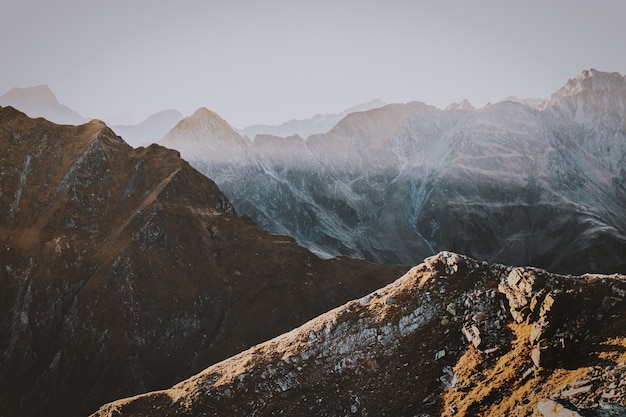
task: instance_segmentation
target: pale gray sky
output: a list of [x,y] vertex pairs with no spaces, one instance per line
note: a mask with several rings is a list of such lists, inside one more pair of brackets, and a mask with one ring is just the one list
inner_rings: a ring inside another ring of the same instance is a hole
[[467,97],[477,107],[510,96],[545,98],[585,68],[626,74],[626,1],[620,0],[431,0],[314,0],[169,0],[2,0],[0,15],[0,95],[12,88],[48,84],[61,102],[84,116],[102,118],[122,112],[131,115],[137,122],[160,109],[175,108],[188,115],[201,106],[209,107],[237,128],[256,123],[279,123],[294,118],[306,118],[318,113],[333,113],[377,97],[387,102],[423,101],[441,108]]

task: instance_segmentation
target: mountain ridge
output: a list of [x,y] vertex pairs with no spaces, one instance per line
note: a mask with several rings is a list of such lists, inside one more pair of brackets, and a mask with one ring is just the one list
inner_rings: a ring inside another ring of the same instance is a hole
[[[572,80],[542,106],[528,105],[519,100],[506,100],[477,110],[456,108],[445,111],[419,102],[389,105],[373,110],[349,114],[326,134],[280,140],[268,138],[212,153],[211,149],[182,151],[182,156],[217,182],[240,212],[249,214],[264,228],[293,236],[299,242],[328,258],[338,254],[363,258],[374,262],[412,264],[441,250],[454,250],[493,262],[534,265],[565,273],[625,271],[626,266],[618,253],[626,249],[626,200],[622,168],[626,162],[626,81],[618,75],[588,69]],[[183,131],[169,134],[167,146],[181,149],[189,135]],[[562,230],[568,231],[561,239],[557,237]],[[612,87],[596,89],[596,85]]]
[[270,135],[285,138],[291,136],[298,136],[306,138],[312,135],[326,133],[330,130],[340,121],[349,114],[355,112],[365,111],[384,106],[386,104],[377,98],[368,102],[356,105],[338,113],[334,114],[317,114],[309,119],[293,119],[279,125],[266,125],[262,124],[249,126],[245,128],[236,130],[241,135],[253,139],[260,134]]

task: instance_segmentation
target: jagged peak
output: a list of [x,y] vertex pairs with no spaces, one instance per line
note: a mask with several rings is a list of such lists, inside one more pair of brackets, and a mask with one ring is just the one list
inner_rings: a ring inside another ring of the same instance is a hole
[[222,118],[216,113],[210,110],[206,107],[200,107],[188,118],[195,119],[200,119],[209,117],[210,118],[215,118],[219,120],[221,120],[225,122],[226,121]]
[[592,68],[583,71],[575,77],[568,80],[564,86],[552,95],[550,101],[553,102],[563,97],[572,96],[587,90],[594,90],[605,91],[609,90],[622,89],[626,88],[626,79],[620,74],[616,72],[603,72]]
[[467,99],[463,99],[461,102],[457,103],[453,103],[446,107],[445,109],[446,111],[457,110],[476,110],[476,106],[475,108]]

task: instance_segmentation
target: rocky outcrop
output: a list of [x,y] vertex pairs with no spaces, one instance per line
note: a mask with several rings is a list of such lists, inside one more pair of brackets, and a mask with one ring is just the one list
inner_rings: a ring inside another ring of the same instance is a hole
[[476,110],[465,102],[446,111],[416,102],[349,114],[327,133],[304,138],[261,138],[236,147],[233,139],[227,159],[221,157],[225,145],[207,132],[203,145],[194,148],[199,127],[188,126],[168,133],[166,145],[177,149],[197,168],[215,180],[238,210],[251,215],[264,229],[289,235],[323,256],[342,254],[383,263],[414,264],[439,251],[452,250],[492,262],[542,267],[559,273],[626,273],[626,221],[626,82],[621,75],[588,70],[569,81],[539,108],[514,98]]
[[290,329],[357,296],[361,296],[397,278],[408,268],[373,265],[345,258],[324,261],[294,243],[293,239],[262,232],[249,217],[239,217],[226,197],[213,182],[194,169],[174,151],[155,145],[133,150],[101,122],[95,121],[79,126],[58,126],[41,119],[32,120],[13,108],[0,108],[0,212],[0,383],[0,416],[85,416],[113,399],[171,386],[210,365]]
[[491,265],[452,253],[443,252],[426,260],[393,283],[313,319],[300,327],[212,366],[170,389],[121,400],[103,406],[93,417],[126,416],[244,416],[257,415],[324,416],[352,415],[367,416],[462,416],[549,415],[549,410],[580,410],[581,415],[606,409],[623,412],[626,402],[626,386],[623,378],[626,367],[626,277],[619,275],[560,276],[539,269]]

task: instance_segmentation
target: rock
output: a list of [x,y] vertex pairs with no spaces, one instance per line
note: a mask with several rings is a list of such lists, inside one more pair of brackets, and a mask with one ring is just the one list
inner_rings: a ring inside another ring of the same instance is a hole
[[468,341],[469,342],[476,348],[480,346],[482,341],[480,336],[480,332],[478,328],[474,325],[473,325],[469,328],[465,326],[462,328],[463,335],[464,334]]
[[583,415],[578,412],[578,408],[569,402],[556,400],[544,400],[538,403],[537,410],[540,416],[547,417],[584,417],[587,415]]
[[582,393],[587,393],[592,389],[592,385],[584,385],[582,386],[562,391],[561,395],[565,397],[572,397]]

